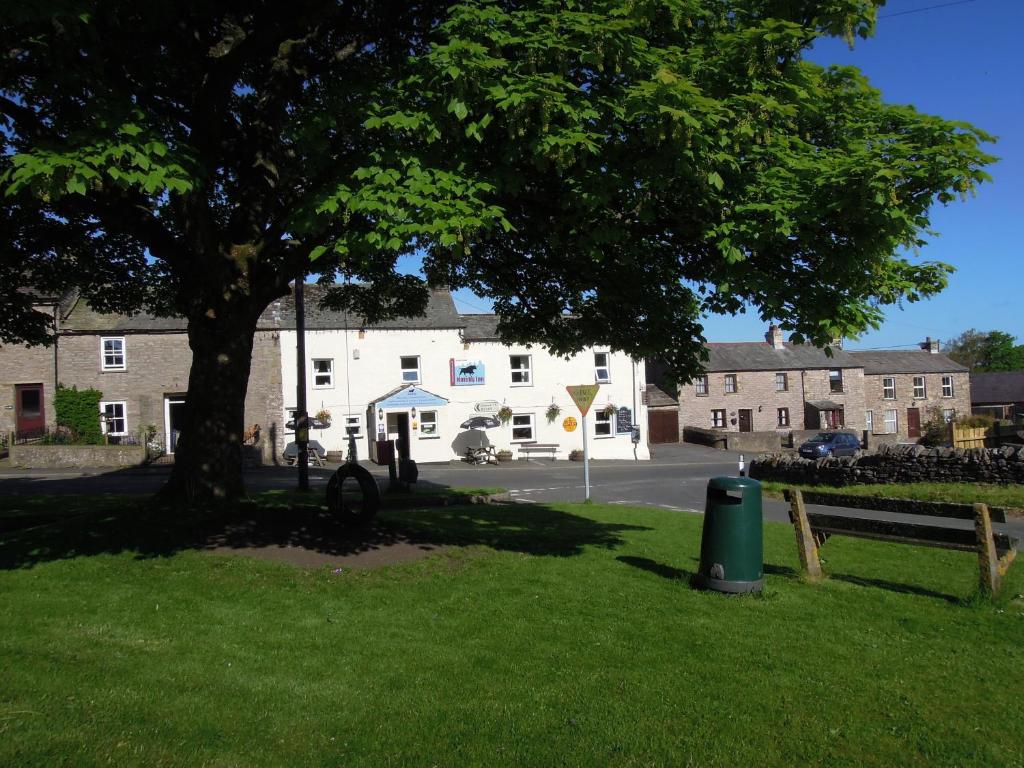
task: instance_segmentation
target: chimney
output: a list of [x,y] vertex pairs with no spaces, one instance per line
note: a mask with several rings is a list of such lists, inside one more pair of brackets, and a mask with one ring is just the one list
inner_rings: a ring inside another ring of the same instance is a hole
[[929,351],[932,354],[938,354],[940,350],[940,344],[939,340],[932,340],[930,336],[926,338],[926,340],[919,345],[921,349]]
[[767,342],[775,349],[783,349],[783,338],[781,330],[779,326],[771,323],[765,336]]

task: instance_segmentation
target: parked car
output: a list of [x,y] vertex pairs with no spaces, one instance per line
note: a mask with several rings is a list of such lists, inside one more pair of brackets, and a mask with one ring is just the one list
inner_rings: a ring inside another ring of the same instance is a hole
[[846,432],[822,432],[800,445],[798,452],[801,457],[811,459],[816,459],[828,456],[853,456],[860,448],[860,441],[856,435]]

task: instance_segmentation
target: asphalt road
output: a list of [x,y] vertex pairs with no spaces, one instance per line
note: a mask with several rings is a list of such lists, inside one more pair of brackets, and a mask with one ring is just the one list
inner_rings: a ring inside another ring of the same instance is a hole
[[[613,504],[654,506],[686,513],[703,513],[707,482],[712,476],[737,474],[738,455],[689,444],[653,445],[651,461],[593,461],[590,468],[591,496],[595,501]],[[472,466],[467,464],[420,465],[420,487],[434,485],[453,487],[499,487],[508,489],[514,501],[524,504],[582,501],[585,497],[583,463],[533,459],[497,465]],[[0,505],[5,495],[38,494],[155,493],[167,479],[170,467],[153,467],[115,471],[93,470],[56,471],[0,469]],[[296,469],[284,467],[258,467],[246,472],[246,486],[251,492],[296,487]],[[780,500],[764,499],[764,519],[788,523],[788,505]],[[859,510],[849,513],[863,517],[922,522],[921,517]],[[336,467],[309,468],[312,488],[324,487]],[[996,527],[1024,538],[1024,520],[1017,520]],[[971,528],[971,521],[931,519],[928,523]],[[369,463],[363,465],[384,481],[387,469]],[[842,514],[844,510],[828,508],[829,513]]]

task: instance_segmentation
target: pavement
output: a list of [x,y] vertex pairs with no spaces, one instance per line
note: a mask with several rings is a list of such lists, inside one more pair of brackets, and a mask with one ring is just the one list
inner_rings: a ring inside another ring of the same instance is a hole
[[[682,443],[651,446],[651,461],[595,460],[590,463],[591,499],[609,504],[654,506],[683,513],[703,513],[707,482],[711,476],[737,475],[739,454]],[[506,487],[515,503],[530,504],[583,501],[585,496],[583,463],[536,458],[493,465],[445,464],[420,464],[419,484],[422,490],[432,486],[479,488]],[[127,469],[21,470],[0,466],[0,500],[7,495],[38,494],[155,493],[170,475],[169,465]],[[246,487],[252,492],[296,488],[296,469],[292,467],[254,467],[245,472]],[[923,518],[905,514],[827,508],[830,513],[921,523]],[[765,498],[763,507],[765,520],[788,523],[788,503]],[[322,468],[309,467],[311,487],[325,487],[337,464]],[[1014,519],[996,528],[1024,539],[1024,519]],[[971,521],[928,518],[930,524],[972,528]],[[383,481],[387,479],[387,469],[364,461],[363,465]]]

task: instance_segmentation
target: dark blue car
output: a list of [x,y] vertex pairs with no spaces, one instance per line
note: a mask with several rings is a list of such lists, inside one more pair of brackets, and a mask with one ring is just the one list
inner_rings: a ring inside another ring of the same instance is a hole
[[799,455],[804,458],[811,459],[817,459],[829,456],[853,456],[860,448],[860,442],[855,434],[844,432],[822,432],[802,444],[799,448]]

